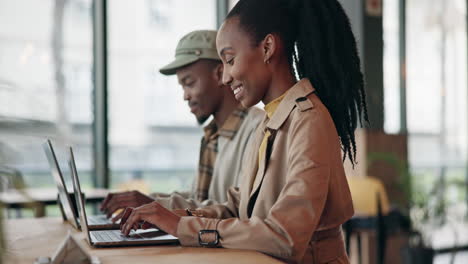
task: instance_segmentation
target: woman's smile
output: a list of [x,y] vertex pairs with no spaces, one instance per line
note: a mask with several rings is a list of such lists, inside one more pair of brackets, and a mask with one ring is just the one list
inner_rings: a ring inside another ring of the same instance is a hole
[[236,87],[231,87],[231,89],[232,89],[235,96],[236,100],[240,101],[240,98],[241,100],[243,93],[244,95],[244,89],[243,85],[240,85]]

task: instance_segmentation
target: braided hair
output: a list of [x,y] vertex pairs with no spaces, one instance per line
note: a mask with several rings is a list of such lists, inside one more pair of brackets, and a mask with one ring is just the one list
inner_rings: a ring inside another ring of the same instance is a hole
[[356,43],[347,15],[337,0],[240,0],[228,14],[226,20],[234,17],[238,18],[240,28],[251,36],[252,44],[257,47],[267,34],[276,33],[283,43],[283,52],[287,55],[291,72],[297,79],[308,78],[316,90],[318,96],[330,112],[339,136],[343,152],[343,161],[348,157],[352,164],[356,164],[356,143],[354,134],[358,121],[362,126],[364,121],[369,123],[366,102],[364,84]]

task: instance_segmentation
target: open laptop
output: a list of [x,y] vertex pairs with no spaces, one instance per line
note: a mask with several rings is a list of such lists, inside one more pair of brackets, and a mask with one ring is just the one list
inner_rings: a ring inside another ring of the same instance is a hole
[[50,140],[47,140],[43,145],[44,150],[50,166],[51,172],[58,189],[58,195],[62,209],[64,214],[64,218],[66,218],[71,225],[77,229],[79,229],[80,225],[78,221],[78,217],[75,212],[72,208],[72,202],[68,193],[63,176]]
[[[56,157],[54,149],[50,140],[48,139],[43,145],[44,150],[48,159],[51,170],[55,181],[58,188],[59,198],[66,218],[75,228],[80,229],[80,220],[76,211],[72,209],[73,207],[73,202],[68,194],[68,193],[63,175]],[[88,217],[89,229],[95,230],[112,229],[119,229],[119,223],[114,223],[103,214],[101,215],[94,215]],[[77,192],[74,193],[75,198],[76,208],[78,208],[77,201]]]
[[84,201],[81,195],[81,189],[72,148],[70,146],[69,151],[69,164],[71,168],[71,171],[76,200],[77,200],[79,216],[80,216],[82,230],[87,233],[87,238],[90,245],[97,247],[127,246],[136,245],[146,245],[169,244],[178,242],[178,238],[175,237],[155,228],[143,230],[131,231],[128,237],[124,235],[118,230],[97,230],[91,231],[89,230]]

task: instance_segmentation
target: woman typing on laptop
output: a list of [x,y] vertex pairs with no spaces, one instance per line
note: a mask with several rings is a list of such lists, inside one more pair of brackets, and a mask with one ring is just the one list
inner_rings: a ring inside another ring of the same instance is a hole
[[154,225],[179,238],[180,243],[185,246],[215,246],[228,248],[257,250],[289,262],[300,263],[348,263],[341,232],[341,225],[353,215],[352,202],[342,163],[345,156],[355,163],[356,151],[354,133],[358,120],[367,119],[363,81],[354,37],[347,17],[337,0],[240,0],[228,15],[217,36],[217,48],[224,65],[223,82],[232,88],[236,98],[247,108],[261,101],[265,104],[266,118],[258,129],[249,153],[248,163],[244,167],[242,184],[240,190],[230,189],[228,202],[196,210],[188,210],[181,216],[154,203],[127,210],[122,218],[121,231],[126,235],[132,229]]

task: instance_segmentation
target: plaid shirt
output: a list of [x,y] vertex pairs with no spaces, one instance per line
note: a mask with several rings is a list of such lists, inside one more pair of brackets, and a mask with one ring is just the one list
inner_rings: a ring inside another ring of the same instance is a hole
[[235,136],[244,119],[247,114],[247,110],[243,106],[238,106],[238,108],[233,111],[219,130],[217,127],[213,119],[204,129],[204,135],[202,138],[201,143],[198,174],[196,185],[195,196],[196,200],[203,201],[208,199],[208,193],[213,173],[213,169],[218,151],[218,136],[227,137],[225,138],[231,139]]

